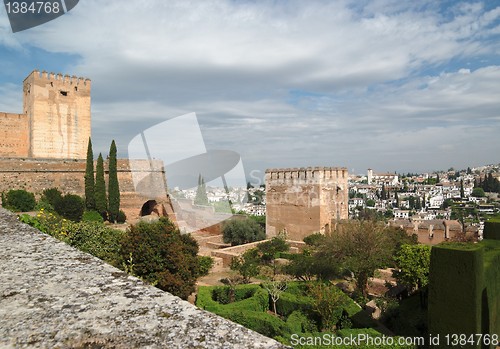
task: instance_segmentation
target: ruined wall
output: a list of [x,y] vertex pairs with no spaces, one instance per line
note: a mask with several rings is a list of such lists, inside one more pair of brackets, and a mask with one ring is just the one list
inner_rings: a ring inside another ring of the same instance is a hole
[[73,77],[66,75],[43,72],[40,74],[36,69],[23,81],[23,112],[28,118],[30,134],[28,156],[34,158],[81,159],[85,159],[88,141],[91,134],[91,84],[89,79]]
[[0,156],[11,157],[28,157],[29,129],[29,125],[27,116],[22,114],[0,113]]
[[269,238],[275,236],[281,231],[286,230],[288,238],[292,240],[301,240],[312,233],[329,231],[332,219],[348,219],[348,201],[347,168],[333,168],[315,167],[309,168],[271,169],[266,171],[266,233]]

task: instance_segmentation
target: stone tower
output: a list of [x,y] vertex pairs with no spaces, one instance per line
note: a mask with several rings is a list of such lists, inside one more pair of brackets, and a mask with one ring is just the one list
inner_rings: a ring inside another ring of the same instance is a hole
[[306,168],[271,169],[266,170],[266,233],[269,238],[275,236],[281,231],[286,231],[288,238],[292,240],[300,240],[309,235],[316,232],[330,232],[332,220],[348,219],[348,174],[346,168],[326,167],[311,167]]
[[73,77],[66,75],[43,72],[41,74],[35,69],[23,82],[23,113],[27,116],[28,130],[28,158],[67,159],[85,159],[88,140],[91,134],[91,83],[89,79]]

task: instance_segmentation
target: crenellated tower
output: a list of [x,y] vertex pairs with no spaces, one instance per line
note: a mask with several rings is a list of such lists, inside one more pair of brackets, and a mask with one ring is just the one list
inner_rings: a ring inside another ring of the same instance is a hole
[[23,81],[23,113],[27,116],[28,130],[28,152],[26,156],[30,158],[69,159],[82,159],[86,158],[87,143],[91,133],[91,83],[89,79],[66,75],[43,72],[35,70]]
[[268,169],[265,176],[266,188],[266,234],[270,237],[276,236],[280,231],[286,231],[289,239],[300,240],[309,235],[316,232],[330,232],[332,220],[348,219],[348,174],[346,168],[334,167],[310,167],[303,168]]

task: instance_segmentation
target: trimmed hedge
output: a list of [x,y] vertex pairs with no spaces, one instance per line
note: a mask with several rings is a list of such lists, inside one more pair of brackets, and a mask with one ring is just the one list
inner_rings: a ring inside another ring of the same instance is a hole
[[293,294],[288,292],[284,292],[276,303],[276,309],[277,313],[283,316],[287,317],[294,311],[298,310],[304,313],[309,314],[313,311],[313,299],[309,297],[302,296]]
[[279,336],[285,337],[285,338],[290,336],[292,332],[291,328],[283,321],[273,315],[260,311],[249,311],[244,309],[238,310],[233,310],[225,309],[215,313],[234,322],[235,322],[266,336],[272,338]]
[[[213,294],[214,290],[224,288],[224,286],[213,286],[201,287],[199,288],[196,300],[196,305],[201,308],[218,314],[223,311],[249,310],[250,311],[264,311],[268,310],[268,296],[267,291],[262,288],[258,285],[241,285],[236,287],[235,298],[242,300],[227,304],[221,304],[213,299]],[[254,294],[250,298],[243,299],[250,292]]]
[[497,220],[490,220],[486,222],[485,221],[484,232],[483,236],[484,238],[485,239],[500,240],[500,222],[497,218]]
[[267,291],[262,288],[258,285],[238,285],[235,294],[237,300],[253,292],[251,297],[227,304],[221,304],[215,301],[212,294],[216,290],[224,287],[216,286],[199,287],[196,301],[196,305],[201,308],[214,313],[244,326],[271,338],[291,334],[291,329],[285,322],[274,316],[266,312],[269,308],[269,300]]
[[286,323],[289,327],[292,333],[302,333],[315,332],[319,330],[315,322],[311,320],[302,312],[297,310],[291,313],[287,318]]
[[481,294],[482,305],[482,333],[500,334],[500,240],[484,240],[480,243],[484,246],[484,279],[485,283],[482,295]]
[[[500,240],[484,240],[478,244],[462,243],[442,243],[432,248],[431,255],[429,290],[429,333],[443,337],[447,334],[464,334],[468,336],[479,333],[500,334],[500,271],[498,267],[500,263]],[[477,345],[470,345],[465,348],[481,348]],[[440,347],[445,348],[444,343]]]

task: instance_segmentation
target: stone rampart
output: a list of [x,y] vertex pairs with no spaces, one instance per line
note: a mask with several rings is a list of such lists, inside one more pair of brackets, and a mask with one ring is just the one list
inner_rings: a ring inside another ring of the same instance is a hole
[[28,146],[29,140],[29,126],[28,117],[22,114],[0,113],[0,155],[8,157],[27,157],[29,148]]
[[310,167],[303,168],[268,169],[265,176],[266,186],[266,233],[269,238],[275,236],[282,231],[286,231],[288,238],[295,240],[302,240],[306,236],[316,232],[329,232],[332,220],[348,219],[348,187],[347,180],[348,176],[346,168],[332,167]]
[[211,348],[277,348],[286,348],[277,342],[215,315],[204,311],[168,293],[148,285],[88,254],[79,251],[18,221],[15,215],[0,208],[0,293],[0,348],[8,348],[151,348]]
[[[0,193],[13,189],[24,189],[39,195],[43,190],[56,187],[65,193],[84,195],[85,160],[34,159],[26,158],[0,158]],[[156,163],[153,167],[136,166],[139,161],[146,162],[148,160],[135,160],[132,168],[128,159],[118,159],[117,168],[121,200],[121,206],[129,219],[134,220],[139,217],[142,204],[151,199],[155,199],[161,203],[167,200],[165,189],[166,185],[165,174],[161,166]],[[108,163],[104,162],[106,186],[107,185]],[[137,182],[139,191],[135,189],[134,178]]]

